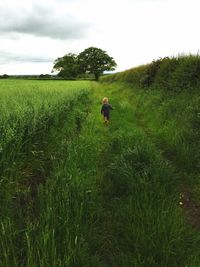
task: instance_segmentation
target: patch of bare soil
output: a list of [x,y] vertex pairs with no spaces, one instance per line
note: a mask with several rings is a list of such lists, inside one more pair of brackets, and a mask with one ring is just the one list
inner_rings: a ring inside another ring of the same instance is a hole
[[191,193],[185,188],[184,187],[181,191],[180,196],[180,200],[179,204],[182,208],[185,214],[186,218],[186,219],[190,225],[194,228],[198,230],[200,230],[200,203],[195,202],[192,198],[191,195]]

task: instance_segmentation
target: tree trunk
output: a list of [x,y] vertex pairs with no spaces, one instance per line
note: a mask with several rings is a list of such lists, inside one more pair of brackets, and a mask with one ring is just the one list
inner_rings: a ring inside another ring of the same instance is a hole
[[97,73],[93,74],[95,75],[95,80],[98,81],[99,79],[99,74]]

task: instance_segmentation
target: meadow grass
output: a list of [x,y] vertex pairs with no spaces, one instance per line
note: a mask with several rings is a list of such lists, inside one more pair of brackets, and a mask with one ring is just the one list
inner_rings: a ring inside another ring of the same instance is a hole
[[173,94],[157,89],[149,91],[142,90],[137,90],[132,88],[132,92],[135,96],[137,104],[136,105],[136,115],[138,122],[149,137],[154,140],[158,148],[166,159],[172,162],[182,177],[182,182],[192,187],[192,192],[198,191],[192,195],[196,198],[199,198],[198,185],[200,161],[200,149],[199,134],[200,118],[199,116],[200,98],[198,90],[193,89],[193,93],[185,91]]

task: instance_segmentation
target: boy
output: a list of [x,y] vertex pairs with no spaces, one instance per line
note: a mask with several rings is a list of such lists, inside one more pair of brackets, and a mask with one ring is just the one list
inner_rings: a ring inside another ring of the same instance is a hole
[[107,125],[109,122],[110,114],[110,110],[113,110],[112,106],[108,103],[108,98],[106,97],[104,97],[102,101],[103,104],[101,109],[101,113],[104,117],[104,123]]

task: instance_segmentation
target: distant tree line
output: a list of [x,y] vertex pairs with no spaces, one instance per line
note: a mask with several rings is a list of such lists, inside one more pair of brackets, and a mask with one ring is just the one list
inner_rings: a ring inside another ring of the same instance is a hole
[[52,72],[57,71],[58,71],[58,77],[64,78],[65,79],[69,79],[73,80],[79,78],[90,78],[94,77],[96,81],[97,80],[99,79],[100,75],[102,75],[104,71],[110,71],[115,70],[115,69],[117,65],[114,59],[107,54],[106,52],[99,48],[93,47],[89,47],[79,54],[78,55],[71,53],[69,53],[55,60]]
[[5,79],[9,78],[9,75],[5,74],[1,75],[0,74],[0,79]]
[[36,78],[39,79],[45,79],[43,80],[51,79],[52,80],[59,79],[61,78],[56,76],[56,75],[45,74],[41,74]]
[[55,80],[62,79],[56,75],[47,74],[33,75],[11,75],[3,74],[5,75],[0,75],[0,79],[8,79],[6,78],[15,79],[32,79],[47,80],[47,79],[50,80]]

